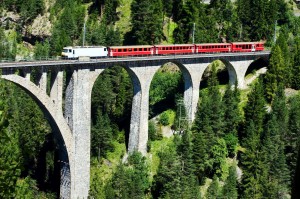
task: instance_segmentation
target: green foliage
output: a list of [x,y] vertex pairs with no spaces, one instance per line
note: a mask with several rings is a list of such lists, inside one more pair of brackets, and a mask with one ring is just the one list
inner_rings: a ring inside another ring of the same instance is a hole
[[[56,191],[57,186],[52,185],[54,178],[54,167],[53,142],[52,137],[48,135],[51,131],[40,110],[30,97],[15,86],[11,84],[2,82],[2,79],[0,83],[1,90],[0,107],[4,107],[5,111],[1,112],[6,118],[2,124],[6,126],[3,130],[1,127],[1,133],[6,139],[0,139],[1,144],[0,149],[1,156],[0,165],[1,169],[4,173],[0,175],[1,181],[0,186],[4,185],[6,191],[2,193],[2,188],[0,188],[1,194],[5,194],[4,198],[11,197],[18,198],[23,197],[26,191],[29,195],[33,193],[35,197],[41,198],[40,196],[48,195],[50,199],[52,194],[46,194],[41,191]],[[27,180],[24,181],[18,179],[21,177]]]
[[97,118],[95,124],[92,129],[91,133],[92,141],[91,148],[92,154],[93,156],[97,156],[100,161],[101,156],[102,157],[106,158],[106,153],[113,150],[112,139],[113,137],[112,130],[109,118],[107,114],[103,114],[101,110],[98,110]]
[[232,199],[236,199],[238,198],[237,183],[237,177],[236,166],[234,165],[229,168],[229,174],[225,182],[223,187],[222,194],[223,197]]
[[162,5],[163,5],[161,0],[155,0],[151,1],[143,0],[133,0],[131,7],[131,16],[132,30],[127,37],[128,37],[128,43],[133,44],[140,44],[145,45],[156,44],[160,43],[163,35],[162,29],[163,21],[163,17],[162,13],[163,9]]
[[38,42],[35,46],[34,53],[35,59],[41,59],[49,57],[50,53],[50,44],[48,40],[47,39],[44,43],[40,43]]
[[224,107],[222,101],[222,96],[220,92],[219,93],[217,74],[216,67],[214,64],[212,68],[212,73],[208,81],[208,90],[207,94],[203,92],[200,97],[200,104],[197,111],[195,120],[192,128],[196,131],[203,131],[203,133],[207,134],[209,138],[219,137],[223,136],[224,132],[223,133],[224,127],[223,129],[224,123]]
[[11,43],[8,38],[5,34],[3,29],[0,26],[0,59],[14,59],[16,54],[16,37],[13,37]]
[[242,120],[242,115],[239,107],[240,97],[240,92],[236,84],[234,89],[228,84],[224,95],[222,101],[223,99],[224,107],[224,115],[226,116],[225,119],[224,130],[225,134],[232,133],[233,135],[237,135],[238,129]]
[[165,149],[159,154],[160,160],[159,168],[158,169],[157,174],[153,177],[152,194],[154,198],[175,198],[181,195],[180,177],[180,162],[176,153],[176,151],[175,147],[170,147]]
[[56,197],[54,193],[48,193],[40,192],[38,189],[36,181],[30,178],[31,177],[27,177],[24,179],[20,179],[17,181],[16,188],[16,194],[15,198],[17,199],[30,198],[40,198],[55,199]]
[[226,162],[226,158],[228,154],[225,140],[223,139],[218,138],[214,144],[211,149],[212,157],[212,162],[213,160],[212,167],[213,169],[215,174],[219,177],[223,179],[226,174],[227,176],[228,170],[228,168]]
[[206,197],[208,199],[216,199],[218,198],[220,193],[220,189],[219,180],[217,176],[215,175],[213,178],[213,179],[210,185],[207,190]]
[[[263,90],[263,84],[261,79],[259,79],[259,80],[253,87],[251,91],[248,95],[248,101],[245,107],[244,108],[244,114],[245,118],[244,127],[247,128],[250,126],[250,123],[254,123],[252,124],[255,125],[257,133],[261,133],[263,129],[263,122],[266,112],[265,106],[265,102]],[[243,137],[248,136],[246,133],[243,133]]]
[[168,111],[164,111],[160,116],[159,119],[159,123],[164,126],[167,126],[173,123],[174,122],[175,114],[172,110],[166,110]]
[[286,155],[287,161],[292,178],[295,176],[296,167],[298,155],[299,153],[300,141],[299,136],[300,138],[300,95],[293,96],[295,97],[290,98],[289,103],[290,108],[289,113],[288,129],[288,133],[285,139],[286,141]]
[[300,70],[300,39],[298,36],[295,40],[294,48],[293,57],[294,66],[291,68],[292,76],[292,87],[295,89],[299,90],[300,88],[300,78],[298,74],[299,74]]
[[[17,180],[21,173],[20,154],[20,150],[18,147],[19,144],[16,135],[11,131],[7,129],[9,124],[8,121],[8,110],[5,104],[4,97],[4,93],[0,91],[0,149],[0,197],[5,198],[12,198],[15,196],[15,192]],[[2,80],[0,80],[0,84],[2,84]]]
[[262,185],[267,184],[266,178],[267,170],[267,165],[264,164],[263,159],[263,155],[260,149],[261,145],[260,140],[260,133],[258,129],[255,125],[253,120],[250,120],[245,130],[246,136],[247,134],[247,139],[244,139],[244,147],[246,147],[246,151],[242,154],[241,159],[242,168],[243,172],[242,183],[242,198],[262,198],[264,190]]
[[[131,110],[131,103],[133,96],[133,89],[131,81],[129,76],[127,72],[122,67],[117,66],[110,68],[106,69],[99,77],[96,81],[93,88],[92,97],[92,115],[93,127],[95,134],[97,131],[94,126],[99,125],[98,122],[102,121],[100,126],[97,127],[97,129],[102,129],[104,133],[103,135],[106,139],[101,141],[100,138],[95,139],[105,145],[106,150],[112,150],[109,143],[114,139],[117,139],[124,144],[125,140],[125,129],[129,129],[129,125]],[[96,115],[102,113],[102,120]],[[93,155],[98,154],[98,148],[94,154]],[[92,142],[92,146],[98,147]],[[123,133],[118,133],[121,129]]]
[[149,105],[153,105],[159,102],[160,101],[174,99],[176,93],[181,91],[183,81],[182,79],[182,75],[180,72],[176,72],[158,71],[154,76],[150,87],[150,91],[149,96],[150,100]]
[[14,11],[15,12],[20,13],[22,21],[23,22],[33,21],[34,18],[39,14],[43,14],[45,8],[44,1],[42,0],[18,0],[20,1],[12,0],[5,0],[2,2],[2,6],[10,11]]
[[52,30],[52,37],[50,41],[51,49],[52,49],[51,54],[56,55],[60,54],[63,47],[73,45],[77,42],[75,42],[79,38],[82,31],[84,20],[85,13],[85,9],[82,5],[75,3],[70,4],[70,5],[65,7],[62,12],[55,24]]
[[276,92],[278,88],[279,84],[281,84],[285,85],[285,77],[284,75],[285,71],[285,67],[281,49],[280,48],[277,44],[272,51],[272,55],[271,55],[269,68],[266,74],[265,81],[266,91],[266,95],[268,100],[271,101],[273,100]]
[[236,154],[239,141],[237,135],[232,133],[228,133],[230,134],[226,134],[224,138],[228,152],[229,157],[234,157]]
[[255,41],[263,39],[263,40],[268,39],[266,40],[272,39],[275,21],[279,19],[279,23],[287,23],[287,9],[286,4],[284,0],[274,0],[268,1],[254,0],[239,0],[236,2],[237,8],[237,13],[242,24],[243,25],[242,30],[242,34],[243,40],[253,40]]
[[148,166],[144,157],[138,152],[133,152],[128,158],[128,163],[124,165],[121,163],[118,165],[116,170],[113,174],[111,182],[107,185],[112,187],[111,188],[107,187],[106,190],[108,190],[106,194],[106,198],[120,198],[129,199],[133,198],[136,199],[144,198],[146,190],[150,187],[149,178],[149,171]]

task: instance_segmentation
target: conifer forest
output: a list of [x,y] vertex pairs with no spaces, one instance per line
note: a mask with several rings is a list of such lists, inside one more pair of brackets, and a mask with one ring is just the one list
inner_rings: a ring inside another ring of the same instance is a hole
[[[163,44],[212,43],[260,41],[265,42],[265,50],[271,50],[269,63],[259,59],[251,64],[246,74],[247,88],[240,90],[237,84],[233,87],[229,85],[228,71],[221,59],[212,62],[206,70],[201,82],[199,100],[195,119],[192,123],[186,120],[186,108],[183,104],[184,84],[182,73],[176,63],[165,63],[155,75],[150,87],[149,100],[149,134],[147,146],[148,153],[144,156],[137,151],[125,157],[128,140],[133,94],[133,85],[129,75],[125,69],[117,65],[107,69],[99,76],[92,90],[91,167],[89,198],[100,199],[288,199],[300,199],[300,23],[300,3],[292,0],[212,0],[208,2],[200,0],[0,0],[0,61],[41,59],[60,56],[64,46],[81,46],[83,41],[90,46],[148,45]],[[46,199],[59,198],[60,172],[57,143],[47,119],[31,96],[15,85],[0,78],[0,198],[37,198]]]

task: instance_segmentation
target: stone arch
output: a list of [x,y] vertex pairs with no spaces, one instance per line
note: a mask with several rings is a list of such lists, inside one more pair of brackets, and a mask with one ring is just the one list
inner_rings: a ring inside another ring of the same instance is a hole
[[269,64],[269,60],[267,58],[263,57],[260,57],[252,61],[247,69],[246,74],[245,72],[245,77],[249,74],[255,72],[255,73],[257,72],[261,74],[261,73],[265,73],[267,69],[267,67]]
[[[206,70],[209,65],[216,61],[219,61],[223,63],[226,69],[228,74],[229,82],[227,82],[231,85],[234,85],[237,80],[237,74],[235,69],[231,63],[227,60],[222,58],[218,59],[216,59],[209,63],[207,63],[207,67],[204,69]],[[203,74],[201,78],[203,78]]]
[[73,158],[73,140],[71,132],[69,127],[65,121],[63,115],[58,113],[51,99],[47,96],[45,92],[39,88],[32,82],[27,79],[17,75],[3,75],[0,77],[15,84],[24,90],[33,98],[40,108],[48,120],[51,127],[52,128],[58,143],[60,151],[61,165],[61,177],[60,198],[70,198],[71,192],[71,179],[74,174],[72,168],[73,167],[71,163]]
[[[174,60],[168,61],[163,60],[163,61],[159,63],[161,63],[160,67],[156,70],[152,78],[150,84],[150,88],[155,76],[160,69],[162,69],[162,67],[174,67],[178,68],[181,73],[181,77],[184,82],[183,87],[180,87],[180,92],[184,94],[185,91],[188,90],[189,86],[186,85],[191,85],[191,77],[188,71],[185,66],[181,63],[179,62]],[[170,108],[169,105],[171,106],[174,104],[168,104],[164,103],[162,105],[166,106],[163,108]],[[163,111],[166,109],[160,110],[161,109],[156,109],[154,105],[154,110],[157,110],[156,112],[154,111],[154,113],[160,113],[158,112]],[[162,106],[159,103],[158,106]],[[175,70],[177,70],[176,68]]]

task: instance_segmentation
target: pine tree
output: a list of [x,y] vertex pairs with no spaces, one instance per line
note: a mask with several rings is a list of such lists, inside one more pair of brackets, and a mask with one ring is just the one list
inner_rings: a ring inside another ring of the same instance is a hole
[[177,147],[178,153],[180,157],[181,163],[182,176],[181,181],[181,190],[182,188],[181,194],[181,198],[198,198],[200,197],[200,193],[198,189],[198,181],[195,175],[194,176],[195,170],[195,166],[193,160],[193,149],[191,132],[189,130],[185,130],[187,131],[184,131],[179,146]]
[[287,136],[288,122],[288,111],[286,105],[284,91],[282,85],[277,92],[271,107],[271,112],[266,122],[266,126],[264,132],[262,145],[262,149],[265,154],[265,163],[269,168],[269,183],[268,194],[277,197],[281,197],[288,193],[290,181],[290,177],[288,168],[286,163],[285,148],[285,144],[284,140]]
[[277,44],[272,51],[271,57],[270,60],[269,68],[266,74],[265,79],[266,85],[265,83],[267,99],[271,102],[274,98],[276,92],[280,83],[284,85],[285,85],[284,75],[285,71],[283,59],[282,54],[282,52],[279,46]]
[[[3,90],[0,90],[0,198],[14,198],[17,180],[21,174],[20,153],[18,139],[16,133],[12,131],[8,128],[9,124],[9,117],[10,117],[7,106],[5,100],[5,94]],[[0,80],[0,88],[4,88],[3,84],[3,80]]]
[[246,136],[248,137],[244,138],[243,145],[247,150],[241,155],[241,164],[243,172],[241,188],[242,188],[242,198],[248,199],[257,198],[262,198],[264,194],[264,189],[263,185],[267,184],[267,173],[268,171],[264,161],[264,158],[261,149],[260,133],[253,120],[250,119],[250,121],[248,121],[248,125],[245,130]]
[[298,95],[291,98],[290,98],[289,102],[290,106],[289,115],[288,133],[285,139],[286,143],[286,155],[287,161],[291,175],[291,182],[292,182],[295,175],[297,160],[300,144],[300,138],[299,140],[300,134],[300,99]]
[[299,90],[300,88],[300,78],[298,74],[300,73],[300,38],[296,38],[295,41],[295,45],[294,49],[293,58],[294,66],[291,68],[292,72],[292,88]]
[[220,191],[219,179],[218,178],[215,174],[213,178],[213,179],[210,185],[207,190],[206,197],[208,199],[217,199],[219,197]]
[[133,44],[144,44],[142,45],[149,44],[147,45],[160,43],[160,42],[162,38],[162,22],[163,18],[162,14],[163,12],[162,4],[161,0],[150,1],[144,0],[134,0],[131,5],[132,14],[132,30],[131,34],[133,42]]
[[113,150],[112,139],[112,131],[110,121],[107,114],[103,114],[101,110],[98,110],[96,123],[92,128],[91,134],[92,140],[92,144],[91,142],[92,148],[92,154],[100,159],[102,157],[106,157],[107,152]]
[[238,198],[237,185],[237,179],[236,166],[231,166],[229,169],[229,174],[227,178],[223,187],[222,194],[223,197],[225,198],[232,199],[236,199]]
[[200,131],[201,132],[194,132],[193,135],[193,157],[195,168],[196,168],[195,173],[198,178],[198,179],[201,184],[205,182],[204,181],[205,178],[210,172],[208,168],[211,168],[206,164],[208,163],[209,153],[208,140],[204,135],[204,133]]
[[248,96],[248,102],[244,110],[245,116],[245,121],[243,133],[242,147],[245,147],[245,152],[241,156],[241,164],[243,172],[242,181],[242,198],[260,198],[264,196],[265,189],[264,189],[263,185],[267,184],[267,179],[268,169],[265,163],[265,159],[264,154],[261,149],[262,145],[261,140],[263,129],[263,125],[266,113],[264,108],[265,104],[263,94],[262,83],[261,78],[254,86],[251,92]]
[[239,126],[240,126],[242,119],[242,117],[241,112],[239,108],[240,96],[240,92],[237,87],[236,83],[234,90],[232,89],[230,85],[227,85],[227,88],[223,97],[224,109],[225,109],[224,113],[225,119],[224,131],[225,135],[224,139],[226,140],[227,147],[229,155],[233,156],[235,154],[238,141],[237,135]]
[[138,152],[133,152],[128,158],[128,163],[124,164],[120,162],[115,172],[113,173],[111,181],[106,187],[106,198],[112,198],[133,199],[137,199],[144,198],[145,194],[148,189],[150,185],[149,180],[149,175],[148,166],[146,162],[146,158],[142,156],[142,154]]
[[[262,79],[258,79],[260,80],[253,86],[252,90],[248,95],[248,101],[244,109],[244,113],[245,119],[244,127],[248,127],[251,121],[254,124],[259,134],[262,132],[264,119],[266,112],[264,95],[263,90],[263,86]],[[247,135],[247,134],[243,133],[242,137],[248,136]]]
[[182,177],[181,170],[181,164],[179,159],[176,153],[176,147],[169,147],[160,152],[159,156],[160,158],[160,163],[156,174],[153,179],[153,184],[151,189],[152,195],[155,198],[175,198],[181,195],[181,175]]

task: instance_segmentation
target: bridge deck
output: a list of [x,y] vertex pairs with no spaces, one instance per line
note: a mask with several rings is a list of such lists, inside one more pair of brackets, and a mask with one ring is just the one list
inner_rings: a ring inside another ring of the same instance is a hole
[[113,64],[127,62],[153,61],[158,61],[169,62],[173,61],[186,60],[196,59],[204,63],[208,63],[214,60],[219,59],[236,60],[240,60],[263,56],[269,56],[271,51],[262,51],[260,52],[236,53],[230,53],[208,54],[193,54],[181,55],[175,54],[177,55],[155,56],[133,57],[118,57],[110,58],[112,57],[97,59],[91,59],[90,61],[68,60],[46,61],[38,61],[16,62],[6,62],[0,63],[0,69],[9,68],[17,68],[37,66],[53,66],[74,65],[81,65],[85,64],[89,65],[91,64],[93,65],[97,63],[109,63]]

